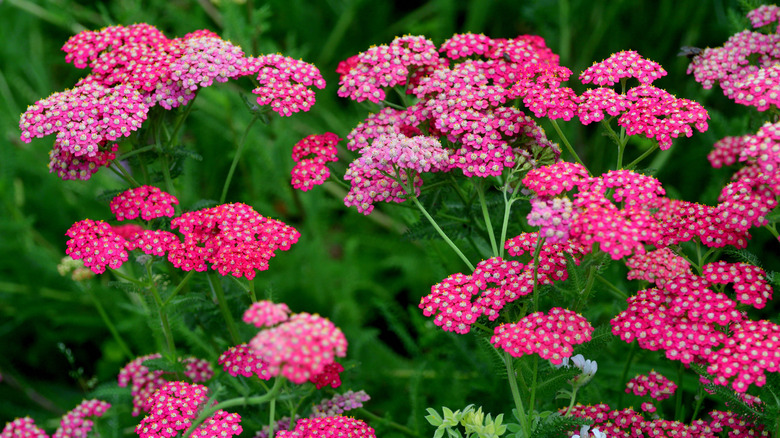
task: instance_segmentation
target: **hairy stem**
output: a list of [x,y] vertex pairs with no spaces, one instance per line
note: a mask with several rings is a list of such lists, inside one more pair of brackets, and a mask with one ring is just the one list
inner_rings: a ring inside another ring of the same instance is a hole
[[474,269],[474,267],[468,259],[454,243],[438,225],[434,219],[430,215],[424,207],[419,201],[416,196],[412,195],[411,198],[413,202],[421,212],[431,224],[437,232],[468,267],[472,272]]

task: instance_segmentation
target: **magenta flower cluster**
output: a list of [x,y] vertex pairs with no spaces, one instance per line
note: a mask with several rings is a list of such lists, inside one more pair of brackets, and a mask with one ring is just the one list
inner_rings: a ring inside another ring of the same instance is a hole
[[263,360],[260,354],[250,348],[248,344],[240,344],[231,347],[220,355],[218,359],[218,364],[222,365],[224,371],[235,377],[239,375],[246,377],[256,376],[263,380],[268,380],[272,377],[267,369],[267,365]]
[[[83,401],[72,410],[66,413],[62,418],[59,426],[51,438],[85,438],[92,429],[94,424],[88,417],[101,417],[111,406],[109,403],[95,399]],[[0,433],[0,438],[49,438],[49,435],[35,424],[34,420],[30,417],[22,417],[7,423]]]
[[374,429],[367,425],[364,421],[338,415],[333,416],[316,418],[306,418],[297,421],[294,429],[287,431],[278,431],[275,438],[338,438],[342,437],[369,438],[377,438]]
[[316,185],[322,185],[330,175],[330,170],[325,163],[337,161],[337,150],[336,146],[342,139],[335,134],[327,132],[320,135],[309,135],[298,142],[293,146],[292,153],[292,157],[296,164],[291,171],[292,179],[292,186],[297,189],[304,191],[312,189]]
[[665,400],[675,393],[677,386],[675,383],[653,370],[646,374],[640,374],[631,379],[627,382],[625,392],[640,396],[649,395],[652,399],[660,401]]
[[153,186],[144,185],[139,187],[125,191],[115,196],[110,203],[111,212],[115,215],[118,221],[134,219],[140,217],[144,220],[147,221],[162,217],[173,217],[175,213],[173,205],[180,203],[177,198]]

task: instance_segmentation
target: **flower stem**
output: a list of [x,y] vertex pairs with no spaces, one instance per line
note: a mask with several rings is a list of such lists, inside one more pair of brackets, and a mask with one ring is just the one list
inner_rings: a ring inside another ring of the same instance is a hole
[[273,398],[270,400],[269,407],[270,411],[269,418],[269,431],[268,436],[270,437],[274,437],[275,415],[276,400],[277,399]]
[[276,376],[274,384],[270,390],[265,394],[261,396],[247,397],[241,397],[228,400],[214,405],[203,410],[198,417],[184,434],[183,437],[190,437],[194,430],[198,427],[207,419],[217,411],[223,409],[237,406],[260,405],[275,399],[280,391],[282,378]]
[[647,157],[658,149],[658,144],[654,144],[653,146],[642,154],[636,159],[627,165],[624,168],[629,170],[632,169]]
[[223,204],[226,198],[228,189],[232,179],[239,160],[243,151],[246,141],[249,132],[254,123],[258,120],[258,116],[256,114],[249,123],[242,136],[240,140],[232,163],[223,186],[222,192],[220,197],[219,204]]
[[508,200],[506,197],[506,190],[504,193],[504,200],[505,204],[504,209],[504,215],[502,225],[500,245],[499,252],[499,256],[503,258],[505,247],[506,238],[512,204],[516,201],[516,199],[513,193]]
[[149,280],[148,285],[158,309],[158,312],[161,323],[162,330],[165,338],[169,353],[175,362],[176,358],[176,348],[172,332],[165,309],[165,305],[162,301],[152,276],[151,266],[151,262],[146,264],[147,275]]
[[[577,154],[560,128],[557,123],[554,119],[549,119],[552,125],[560,137],[565,146],[569,153],[573,156],[576,161],[580,164],[587,170],[587,167]],[[588,171],[589,175],[590,173],[589,169]]]
[[575,403],[576,397],[579,387],[575,387],[572,392],[572,395],[569,406],[567,408],[566,412],[563,416],[567,417],[571,415],[571,411]]
[[619,385],[618,408],[622,408],[623,395],[624,393],[623,389],[627,382],[628,371],[630,367],[632,361],[636,352],[637,343],[633,342],[630,344],[630,348],[626,362],[620,378]]
[[521,425],[525,437],[530,437],[530,430],[527,417],[525,411],[518,389],[513,365],[512,367],[513,360],[512,356],[506,351],[503,352],[503,357],[505,364],[508,378],[512,395]]
[[532,295],[533,306],[534,312],[538,312],[538,292],[537,288],[538,282],[538,270],[540,255],[541,250],[545,240],[545,237],[539,238],[537,233],[537,242],[536,247],[534,251],[533,258],[533,279],[532,286],[533,290]]
[[94,303],[103,321],[104,322],[122,351],[129,360],[131,360],[135,357],[119,333],[102,305],[89,286],[84,288],[90,296]]
[[163,307],[167,306],[170,302],[183,288],[186,284],[188,280],[192,277],[195,272],[196,271],[192,270],[183,278],[177,286],[172,292],[170,296],[163,302]]
[[488,211],[484,195],[484,188],[481,180],[476,185],[476,189],[478,194],[482,212],[485,222],[486,227],[490,238],[490,242],[494,256],[498,256],[499,252],[497,246],[493,228],[489,212]]
[[453,250],[469,268],[469,269],[473,271],[474,267],[468,259],[454,243],[438,225],[434,219],[430,215],[425,208],[419,201],[416,196],[411,195],[411,198],[413,202],[427,219],[438,233]]
[[225,295],[219,278],[216,278],[216,274],[212,271],[207,276],[210,287],[215,294],[222,314],[226,322],[227,327],[234,345],[240,344],[241,342],[237,327],[226,301]]
[[676,395],[675,409],[675,413],[674,418],[678,421],[682,422],[684,413],[683,411],[682,398],[683,389],[684,369],[684,364],[681,362],[678,367],[677,377],[677,381],[678,389]]
[[142,185],[137,181],[128,173],[124,167],[114,160],[109,167],[113,172],[121,178],[135,187],[139,187]]

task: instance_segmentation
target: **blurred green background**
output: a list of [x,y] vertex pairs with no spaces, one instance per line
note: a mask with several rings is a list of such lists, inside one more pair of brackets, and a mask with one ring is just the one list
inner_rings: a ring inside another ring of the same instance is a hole
[[[55,267],[64,255],[67,227],[84,218],[109,220],[108,201],[98,198],[102,191],[124,188],[107,170],[86,182],[62,181],[46,170],[52,137],[26,144],[19,141],[18,116],[33,102],[73,85],[84,73],[65,62],[60,47],[73,33],[115,24],[151,23],[172,38],[206,27],[255,55],[278,52],[316,64],[328,83],[310,112],[254,125],[227,200],[251,204],[258,212],[295,226],[303,235],[291,251],[278,255],[256,279],[259,292],[289,304],[293,311],[317,312],[334,320],[350,340],[349,363],[357,366],[344,375],[345,388],[366,389],[373,399],[366,407],[379,415],[389,415],[402,424],[428,432],[422,418],[426,407],[446,404],[455,409],[472,402],[499,413],[506,408],[504,382],[493,371],[489,354],[475,347],[473,338],[446,335],[423,318],[416,306],[431,285],[461,268],[456,258],[430,258],[431,243],[403,239],[403,210],[381,207],[369,218],[343,206],[341,188],[324,186],[305,193],[293,191],[289,183],[292,145],[305,135],[330,131],[344,137],[371,109],[336,97],[338,62],[373,45],[386,43],[401,34],[424,34],[438,44],[456,32],[468,31],[506,39],[522,34],[539,34],[575,74],[616,51],[630,49],[662,64],[669,74],[654,84],[677,95],[702,102],[713,117],[708,132],[676,140],[673,147],[648,165],[673,197],[713,203],[732,170],[712,170],[704,158],[719,137],[754,132],[761,116],[724,98],[720,90],[704,90],[684,73],[689,59],[677,56],[680,46],[717,46],[746,25],[738,3],[724,0],[690,1],[667,0],[519,1],[510,0],[401,2],[354,0],[188,1],[176,0],[122,1],[4,0],[0,6],[0,125],[2,152],[0,160],[0,418],[0,425],[18,416],[31,415],[47,428],[100,384],[113,381],[126,360],[100,320],[85,286],[101,301],[136,355],[152,353],[145,324],[123,293],[107,286],[107,277],[80,284],[58,274]],[[203,199],[217,199],[237,144],[251,118],[240,96],[251,90],[234,82],[202,90],[185,130],[185,142],[203,156],[203,161],[190,161],[177,185],[184,209]],[[613,163],[613,147],[594,126],[582,127],[576,121],[561,124],[587,163]],[[605,349],[593,353],[601,368],[589,394],[595,399],[616,392],[608,383],[621,370],[606,364],[628,345],[611,341]],[[757,230],[750,251],[773,256],[762,259],[766,268],[778,270],[777,245],[765,231]],[[607,296],[591,316],[602,324],[626,305]],[[647,144],[637,140],[628,160]],[[637,287],[626,280],[621,286],[630,293]],[[656,361],[657,354],[644,353],[648,361]],[[576,80],[569,84],[578,91],[584,89]]]

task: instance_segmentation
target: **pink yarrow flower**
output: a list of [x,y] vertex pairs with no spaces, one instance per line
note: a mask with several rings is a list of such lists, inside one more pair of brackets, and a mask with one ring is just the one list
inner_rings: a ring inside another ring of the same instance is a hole
[[49,438],[48,434],[36,425],[34,421],[31,417],[22,417],[7,423],[0,434],[0,438]]
[[364,390],[356,391],[349,390],[342,394],[337,394],[330,399],[324,399],[319,403],[312,407],[312,413],[310,417],[316,418],[333,416],[341,414],[347,411],[363,407],[363,402],[370,400],[370,396]]
[[[149,414],[144,418],[135,429],[140,438],[171,438],[181,431],[186,431],[191,425],[208,399],[207,393],[208,389],[201,385],[182,382],[168,382],[149,398],[148,402],[152,407]],[[218,410],[197,428],[193,431],[192,436],[206,438],[225,438],[240,434],[243,430],[240,424],[240,415],[232,413],[228,413],[223,410]]]
[[780,325],[764,320],[758,321],[746,320],[730,326],[731,336],[726,339],[722,348],[711,355],[707,372],[715,376],[714,383],[725,386],[729,385],[736,391],[740,393],[746,392],[752,383],[759,387],[766,383],[766,377],[765,372],[780,372]]
[[671,397],[677,388],[676,384],[652,369],[648,374],[643,374],[637,375],[627,382],[625,392],[640,396],[648,395],[653,399],[660,401]]
[[532,209],[527,218],[529,226],[540,226],[539,235],[551,243],[564,243],[569,240],[569,228],[573,219],[572,202],[568,197],[545,199],[537,197],[531,200]]
[[650,84],[655,80],[668,74],[658,63],[644,58],[635,51],[629,50],[615,53],[603,61],[596,62],[579,76],[583,84],[590,84],[611,86],[617,84],[620,80],[628,78],[636,78],[641,84]]
[[156,187],[144,185],[139,187],[127,190],[115,196],[110,203],[111,212],[115,215],[118,221],[133,219],[140,217],[147,221],[161,217],[172,217],[175,213],[173,205],[180,203],[177,198],[163,191]]
[[328,417],[302,419],[297,421],[294,429],[287,431],[278,431],[275,438],[331,438],[344,437],[367,438],[376,438],[375,430],[361,420],[337,415]]
[[77,260],[83,260],[84,266],[89,268],[98,275],[105,272],[106,267],[117,270],[128,258],[128,242],[113,231],[110,225],[102,221],[93,221],[88,219],[74,223],[65,234],[70,238],[67,243],[66,254]]
[[573,350],[573,346],[589,341],[594,329],[584,317],[570,310],[559,308],[552,308],[548,313],[536,312],[523,317],[519,322],[502,324],[495,328],[495,332],[490,341],[495,347],[503,349],[515,358],[535,353],[555,364],[561,364],[564,357],[571,357]]
[[306,382],[311,377],[323,372],[326,366],[334,362],[336,356],[342,357],[346,356],[347,341],[342,332],[330,321],[318,315],[313,315],[306,313],[299,313],[293,315],[286,321],[274,327],[260,331],[248,344],[268,366],[268,373],[273,376],[282,375],[294,383],[299,384]]
[[627,279],[641,279],[657,285],[661,287],[668,281],[672,281],[675,277],[682,275],[691,274],[690,263],[667,247],[665,247],[642,254],[635,254],[627,260],[626,265],[629,269]]
[[311,376],[309,381],[315,385],[318,390],[326,386],[330,386],[335,389],[341,386],[341,382],[340,373],[344,371],[344,366],[337,362],[333,362],[332,364],[326,365],[321,373]]
[[256,78],[260,85],[251,92],[258,95],[257,103],[261,105],[268,105],[281,116],[290,116],[297,112],[308,111],[315,102],[315,92],[309,87],[313,86],[322,90],[326,84],[319,70],[314,65],[277,54],[271,54],[252,59],[248,61],[250,71],[257,74]]
[[[92,429],[94,424],[88,417],[100,417],[112,406],[108,403],[97,399],[83,400],[79,405],[64,415],[61,420],[60,425],[51,438],[85,438]],[[48,434],[37,426],[35,424],[33,419],[29,417],[23,417],[7,423],[0,434],[0,438],[49,438]]]
[[292,157],[296,164],[291,171],[293,187],[304,191],[310,190],[313,186],[323,184],[330,175],[330,171],[326,165],[327,162],[333,162],[337,161],[337,143],[342,140],[335,134],[329,132],[319,135],[310,135],[301,140],[293,146],[292,153]]
[[285,303],[276,303],[266,300],[262,300],[252,304],[243,314],[243,321],[248,324],[252,324],[259,328],[274,326],[289,319],[290,309]]
[[772,287],[767,281],[766,272],[759,267],[745,263],[729,263],[722,261],[712,263],[708,263],[702,267],[702,276],[714,284],[726,284],[733,283],[737,301],[754,307],[760,309],[764,307],[768,301],[772,299],[773,291]]
[[246,344],[242,344],[231,347],[220,355],[218,359],[218,364],[223,365],[223,370],[235,377],[240,374],[246,377],[251,377],[255,375],[263,380],[268,380],[272,377],[267,370],[267,366],[263,361],[259,355]]

